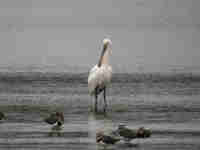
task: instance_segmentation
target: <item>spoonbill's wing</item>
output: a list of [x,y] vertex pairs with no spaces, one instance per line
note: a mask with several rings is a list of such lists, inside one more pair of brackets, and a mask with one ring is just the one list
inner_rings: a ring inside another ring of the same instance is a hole
[[104,88],[109,83],[110,83],[111,78],[112,74],[112,69],[111,67],[107,65],[103,65],[100,67],[99,68],[96,64],[90,71],[88,78],[88,84],[89,92],[91,95],[94,94],[95,89],[98,85],[99,88]]

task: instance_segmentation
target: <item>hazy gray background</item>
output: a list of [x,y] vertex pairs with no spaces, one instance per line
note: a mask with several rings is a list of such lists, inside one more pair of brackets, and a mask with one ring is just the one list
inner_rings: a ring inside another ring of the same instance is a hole
[[134,0],[130,1],[104,0],[73,0],[69,1],[65,0],[0,0],[0,66],[19,67],[32,66],[32,70],[36,66],[55,68],[55,66],[61,70],[65,71],[71,66],[75,71],[79,70],[84,71],[96,63],[100,53],[102,45],[102,39],[107,36],[113,41],[112,62],[115,72],[150,71],[172,71],[176,69],[180,71],[193,72],[200,71],[200,29],[200,13],[199,9],[200,5],[200,0]]

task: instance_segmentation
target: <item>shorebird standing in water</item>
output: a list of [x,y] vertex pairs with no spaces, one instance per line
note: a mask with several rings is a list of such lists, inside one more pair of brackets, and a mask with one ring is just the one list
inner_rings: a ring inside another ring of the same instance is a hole
[[45,122],[51,125],[55,125],[51,128],[51,131],[49,135],[51,136],[55,133],[60,136],[61,135],[60,132],[62,128],[61,128],[64,123],[64,116],[62,112],[57,112],[50,114],[50,116],[44,119]]
[[104,39],[103,42],[103,49],[97,65],[96,65],[90,70],[88,78],[88,86],[90,95],[95,97],[95,112],[99,111],[98,110],[97,106],[98,104],[98,96],[103,90],[104,100],[104,113],[105,113],[107,108],[106,93],[106,88],[110,82],[111,80],[112,72],[112,68],[109,64],[109,58],[111,51],[111,46],[112,44],[110,39]]

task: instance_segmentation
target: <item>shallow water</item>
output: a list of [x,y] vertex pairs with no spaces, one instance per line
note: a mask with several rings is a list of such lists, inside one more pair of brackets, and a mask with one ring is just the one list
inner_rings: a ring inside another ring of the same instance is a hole
[[[95,115],[89,111],[90,109],[91,99],[88,95],[87,82],[87,74],[81,74],[77,75],[69,74],[42,74],[38,73],[33,75],[31,73],[23,74],[10,73],[8,74],[0,74],[0,110],[6,113],[7,119],[0,122],[0,149],[59,149],[103,149],[102,145],[97,145],[95,141],[95,135],[97,130],[109,131],[116,128],[119,123],[125,123],[131,128],[136,128],[143,126],[152,130],[153,134],[151,138],[142,140],[132,140],[133,147],[129,147],[125,143],[120,142],[114,146],[107,146],[106,149],[182,149],[190,149],[194,150],[200,148],[200,103],[199,99],[200,89],[200,81],[198,77],[192,78],[184,78],[181,76],[159,77],[159,81],[154,81],[158,77],[152,74],[151,79],[136,75],[126,74],[114,75],[112,83],[108,93],[109,108],[107,116],[101,114]],[[51,131],[51,126],[44,123],[43,120],[49,113],[56,110],[60,110],[64,112],[65,119],[65,123],[61,132],[61,136],[48,136]],[[103,103],[99,100],[101,110]]]

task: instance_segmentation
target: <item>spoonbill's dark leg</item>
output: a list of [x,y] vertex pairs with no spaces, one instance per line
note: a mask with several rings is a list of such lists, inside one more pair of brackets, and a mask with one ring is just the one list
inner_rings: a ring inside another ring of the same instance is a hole
[[98,105],[97,101],[98,97],[98,92],[97,94],[98,90],[97,92],[98,89],[96,87],[95,92],[95,112],[96,114],[98,110],[97,109],[97,105]]
[[106,113],[107,106],[106,95],[106,86],[104,89],[104,93],[103,91],[104,95],[104,113]]

